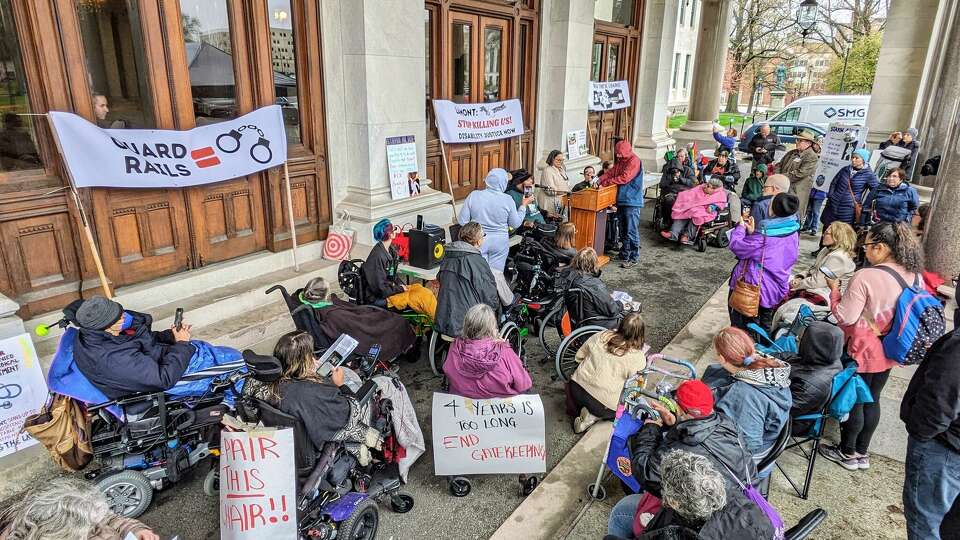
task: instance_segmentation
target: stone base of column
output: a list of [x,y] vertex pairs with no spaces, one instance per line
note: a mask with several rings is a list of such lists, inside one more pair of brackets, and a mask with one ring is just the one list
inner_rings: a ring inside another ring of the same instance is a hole
[[665,152],[675,145],[676,141],[670,135],[665,132],[656,133],[651,136],[645,135],[638,135],[634,142],[634,147],[636,154],[641,158],[645,172],[659,172],[665,163],[664,156]]
[[18,303],[0,293],[0,340],[5,339],[19,335],[25,332],[23,321],[16,313],[20,307]]
[[444,226],[453,222],[453,215],[450,195],[423,185],[421,195],[401,200],[391,200],[388,192],[385,198],[378,196],[371,200],[363,195],[351,193],[334,208],[334,215],[338,215],[341,210],[345,210],[351,218],[350,227],[356,231],[356,242],[368,245],[373,245],[372,231],[373,225],[383,218],[389,218],[395,225],[416,224],[417,215],[422,215],[425,223]]
[[686,122],[680,129],[671,134],[676,141],[678,146],[685,145],[691,142],[695,142],[699,143],[706,142],[714,143],[713,134],[713,121],[695,121],[691,120]]

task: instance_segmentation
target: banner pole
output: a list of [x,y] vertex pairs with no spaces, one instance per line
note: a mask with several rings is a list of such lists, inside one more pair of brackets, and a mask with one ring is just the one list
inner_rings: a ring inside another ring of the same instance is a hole
[[603,127],[602,123],[603,115],[603,110],[599,110],[599,116],[597,134],[597,140],[596,149],[598,158],[601,154],[602,150],[600,146],[601,144],[601,136]]
[[523,132],[517,137],[518,145],[519,168],[525,168],[524,166],[522,146],[522,138]]
[[292,251],[295,273],[300,271],[297,255],[298,246],[294,218],[294,214],[292,206],[292,198],[291,187],[287,162],[285,161],[283,165],[284,179],[285,194],[288,218],[290,230],[292,246]]
[[[50,121],[51,131],[66,174],[66,178],[80,217],[84,235],[92,254],[100,283],[106,297],[112,299],[113,295],[104,270],[98,247],[91,231],[88,218],[83,205],[64,154],[58,132]],[[49,115],[42,114],[49,122]]]
[[458,221],[455,197],[453,193],[450,172],[446,154],[445,146],[442,137],[439,138],[441,149],[441,154],[446,175],[447,182],[446,182],[449,193],[451,196],[451,202],[453,213],[454,222]]

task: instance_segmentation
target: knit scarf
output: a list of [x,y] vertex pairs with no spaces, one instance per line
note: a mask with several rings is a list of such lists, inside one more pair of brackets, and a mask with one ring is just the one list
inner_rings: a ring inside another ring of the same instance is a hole
[[771,368],[764,368],[756,370],[744,369],[737,371],[734,375],[735,379],[757,386],[769,386],[785,388],[789,388],[790,384],[790,365],[780,361],[780,366]]

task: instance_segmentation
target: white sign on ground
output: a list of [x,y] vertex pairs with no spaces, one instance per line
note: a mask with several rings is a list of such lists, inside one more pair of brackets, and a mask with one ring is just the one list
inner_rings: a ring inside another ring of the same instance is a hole
[[76,187],[165,188],[192,186],[213,183],[244,176],[283,164],[287,157],[287,140],[280,106],[272,105],[254,111],[238,118],[185,131],[146,129],[103,129],[72,113],[51,111],[49,115],[69,171]]
[[814,178],[814,188],[821,191],[827,192],[834,177],[840,169],[850,164],[850,159],[854,151],[864,145],[868,128],[857,125],[833,123],[829,125],[827,132],[824,136],[821,146],[820,158]]
[[546,471],[545,427],[543,404],[538,394],[520,395],[508,398],[474,399],[443,393],[433,393],[432,422],[435,474],[439,476],[464,474],[541,473]]
[[523,135],[524,129],[521,105],[518,99],[505,100],[507,101],[471,104],[460,104],[447,100],[433,100],[436,122],[441,140],[446,143],[472,143],[495,140]]
[[48,398],[48,390],[35,349],[29,335],[25,333],[20,335],[0,341],[0,458],[34,445],[38,442],[22,430],[24,420],[42,408]]
[[220,505],[220,540],[257,540],[267,538],[297,538],[296,475],[293,429],[261,429],[253,431],[222,431],[219,483]]
[[608,111],[626,108],[630,106],[631,102],[628,82],[625,80],[604,82],[590,81],[589,85],[588,106],[588,110],[593,111]]

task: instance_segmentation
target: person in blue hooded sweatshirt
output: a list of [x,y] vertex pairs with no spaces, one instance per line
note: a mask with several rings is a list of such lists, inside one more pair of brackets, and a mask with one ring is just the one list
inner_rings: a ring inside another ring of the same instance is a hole
[[916,189],[906,182],[907,174],[902,168],[894,168],[888,171],[884,181],[871,191],[867,196],[864,203],[861,223],[868,226],[881,222],[910,222],[919,207],[919,197]]
[[480,250],[492,269],[503,272],[509,250],[509,230],[521,226],[527,211],[527,206],[533,202],[534,196],[521,197],[519,207],[509,194],[505,192],[511,175],[503,168],[494,168],[485,177],[486,189],[473,191],[466,199],[457,219],[462,226],[473,220],[480,224],[486,236]]

